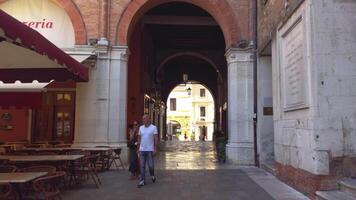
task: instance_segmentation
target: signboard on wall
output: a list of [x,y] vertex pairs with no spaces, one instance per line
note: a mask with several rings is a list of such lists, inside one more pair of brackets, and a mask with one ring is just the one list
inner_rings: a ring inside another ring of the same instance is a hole
[[49,0],[9,0],[4,3],[0,4],[0,9],[4,11],[18,20],[29,27],[37,31],[57,46],[61,48],[70,48],[74,47],[75,42],[75,38],[73,26],[70,19],[65,10],[55,3],[55,1]]
[[304,21],[301,15],[293,24],[288,27],[282,32],[281,39],[281,54],[282,77],[282,82],[284,105],[284,110],[286,111],[304,108],[308,107],[307,78],[306,46],[305,37],[305,30]]

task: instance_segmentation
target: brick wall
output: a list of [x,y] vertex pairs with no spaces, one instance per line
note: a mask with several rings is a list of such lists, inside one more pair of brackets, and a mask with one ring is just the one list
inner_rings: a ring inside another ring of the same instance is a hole
[[277,162],[276,165],[276,176],[281,180],[302,193],[311,198],[315,200],[315,192],[321,190],[330,190],[337,189],[337,177],[333,175],[316,175],[309,172],[301,169],[295,168],[289,165],[284,165]]
[[259,0],[258,3],[258,51],[262,51],[271,40],[274,35],[279,24],[288,19],[291,15],[298,7],[304,0],[288,0],[289,4],[285,4],[286,0]]
[[[356,82],[356,70],[355,66],[356,60],[354,37],[356,33],[356,29],[353,25],[356,11],[356,1],[350,1],[306,0],[293,14],[273,38],[272,44],[273,48],[272,58],[273,62],[274,99],[275,151],[278,177],[299,190],[312,196],[314,190],[323,190],[332,188],[335,183],[334,179],[343,176],[355,176],[355,162],[352,157],[356,151],[355,139],[356,135],[356,91],[354,86]],[[302,42],[305,46],[304,52],[308,60],[304,63],[304,71],[307,75],[305,81],[310,84],[305,89],[309,96],[309,103],[307,108],[286,111],[283,107],[283,98],[284,86],[282,70],[284,66],[280,63],[282,52],[282,34],[301,16],[305,22],[305,37]]]
[[[65,9],[71,19],[74,27],[75,32],[76,44],[86,44],[88,39],[104,37],[108,38],[112,44],[127,45],[127,40],[130,35],[136,21],[148,10],[162,3],[173,2],[173,0],[100,0],[52,0]],[[241,0],[237,1],[233,0],[181,0],[182,2],[194,4],[200,7],[210,13],[220,25],[224,33],[227,47],[234,46],[240,40],[250,40],[252,35],[252,1],[248,0]],[[104,5],[108,5],[109,9],[107,11]],[[106,15],[110,16],[103,22]],[[7,0],[0,0],[1,4]],[[106,31],[108,35],[103,35]]]

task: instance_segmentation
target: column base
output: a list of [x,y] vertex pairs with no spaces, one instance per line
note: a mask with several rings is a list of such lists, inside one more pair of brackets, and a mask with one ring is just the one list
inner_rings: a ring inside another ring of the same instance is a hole
[[226,146],[226,154],[227,160],[228,162],[240,165],[253,165],[255,164],[254,153],[253,143],[252,142],[236,143],[231,143],[229,142]]

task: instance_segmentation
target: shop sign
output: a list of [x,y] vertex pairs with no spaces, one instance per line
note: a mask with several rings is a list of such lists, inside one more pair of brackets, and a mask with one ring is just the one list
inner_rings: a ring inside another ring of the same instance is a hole
[[75,43],[75,39],[74,30],[71,20],[68,15],[66,11],[59,5],[55,1],[49,0],[15,0],[11,1],[7,1],[1,4],[0,5],[0,9],[4,11],[24,24],[29,27],[37,31],[47,39],[57,46],[61,48],[73,48]]

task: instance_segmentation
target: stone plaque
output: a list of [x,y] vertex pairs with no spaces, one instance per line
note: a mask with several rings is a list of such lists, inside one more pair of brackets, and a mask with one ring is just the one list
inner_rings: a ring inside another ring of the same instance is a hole
[[291,110],[303,108],[307,107],[307,93],[306,86],[307,88],[306,69],[306,62],[305,37],[304,24],[301,16],[298,20],[283,33],[281,41],[281,48],[282,64],[284,92],[284,110]]

